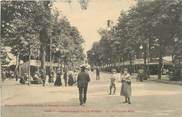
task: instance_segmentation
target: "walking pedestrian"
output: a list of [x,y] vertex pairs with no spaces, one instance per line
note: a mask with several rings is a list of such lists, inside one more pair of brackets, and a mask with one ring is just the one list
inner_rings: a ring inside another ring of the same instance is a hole
[[2,79],[3,83],[5,79],[6,81],[6,71],[4,70],[2,70]]
[[68,85],[71,86],[74,84],[73,73],[73,71],[71,69],[68,73]]
[[54,82],[54,73],[52,69],[49,74],[48,82],[49,84]]
[[43,84],[43,88],[45,86],[46,78],[46,71],[43,69],[40,70],[41,77]]
[[140,69],[138,70],[137,81],[143,82],[144,77],[144,73],[143,69]]
[[62,72],[60,68],[58,68],[56,72],[56,79],[54,83],[54,86],[62,86],[61,75],[62,77]]
[[33,76],[33,81],[32,79],[31,84],[42,84],[42,81],[40,77],[38,76],[40,76],[38,71],[36,71]]
[[17,82],[19,78],[19,73],[17,67],[15,70],[15,76]]
[[125,67],[124,72],[121,76],[121,83],[122,83],[120,95],[125,97],[125,99],[124,103],[132,104],[131,103],[131,98],[130,100],[131,94],[131,90],[132,92],[131,87],[131,79],[130,74],[129,74],[127,69]]
[[28,74],[27,73],[23,73],[25,74],[20,78],[20,82],[21,84],[25,84],[26,83],[28,78]]
[[73,75],[74,83],[76,83],[76,81],[78,74],[78,72],[75,68],[74,73],[74,77]]
[[[116,84],[117,74],[115,69],[112,69],[112,72],[110,80],[109,92],[110,90],[109,95],[113,94],[114,95],[116,91]],[[112,91],[113,89],[113,93]]]
[[99,80],[100,78],[100,73],[99,68],[96,68],[96,80]]
[[86,67],[85,66],[81,66],[81,71],[78,75],[77,80],[77,84],[79,91],[79,95],[80,105],[84,105],[82,104],[86,103],[87,98],[87,94],[88,82],[90,81],[90,77],[88,73],[85,71]]

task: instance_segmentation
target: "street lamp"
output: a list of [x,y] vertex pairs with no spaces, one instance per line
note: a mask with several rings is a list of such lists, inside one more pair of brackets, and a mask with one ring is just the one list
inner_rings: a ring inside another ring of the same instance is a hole
[[[144,57],[143,55],[143,51],[142,53],[142,57],[144,60],[144,72],[145,76],[144,76],[146,80],[147,78],[147,71],[146,58],[146,50],[144,50]],[[143,49],[146,49],[146,47],[144,48],[143,45],[140,45],[139,49],[142,51]]]
[[96,61],[95,56],[95,52],[92,52],[93,61],[95,66],[96,66]]
[[139,49],[141,50],[141,56],[143,59],[143,50],[142,52],[143,48],[143,45],[140,45]]
[[111,58],[108,58],[108,67],[111,67]]
[[175,43],[179,40],[178,39],[176,36],[174,39]]
[[143,48],[143,46],[141,44],[139,48],[142,50]]
[[130,73],[134,73],[135,69],[134,71],[135,67],[134,62],[135,58],[135,54],[134,50],[132,50],[129,52],[130,56]]

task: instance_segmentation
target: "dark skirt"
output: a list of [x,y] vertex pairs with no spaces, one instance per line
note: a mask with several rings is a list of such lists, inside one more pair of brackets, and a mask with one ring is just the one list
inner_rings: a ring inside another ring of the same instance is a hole
[[74,84],[74,80],[72,75],[70,75],[68,79],[68,85],[71,86]]
[[54,81],[52,76],[50,76],[48,80],[49,83],[53,83]]
[[132,93],[131,88],[131,82],[129,83],[125,81],[122,81],[121,89],[120,94],[121,96],[130,97],[131,95],[131,91]]
[[57,76],[56,80],[54,84],[56,86],[62,86],[61,77],[62,76]]

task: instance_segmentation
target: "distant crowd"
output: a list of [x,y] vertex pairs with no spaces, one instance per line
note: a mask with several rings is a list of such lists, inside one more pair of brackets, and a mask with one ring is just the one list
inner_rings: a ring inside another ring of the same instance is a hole
[[[99,68],[94,68],[88,69],[87,67],[83,66],[79,67],[81,68],[73,69],[66,69],[58,68],[54,73],[53,69],[49,74],[50,75],[46,75],[45,71],[41,70],[37,71],[30,77],[29,78],[29,74],[25,73],[21,76],[18,76],[12,72],[9,72],[8,75],[4,69],[2,72],[2,76],[4,81],[6,76],[7,77],[16,78],[16,82],[17,81],[21,84],[41,84],[44,86],[53,84],[52,85],[59,87],[64,85],[65,86],[77,86],[79,90],[79,95],[80,105],[84,105],[82,104],[86,103],[87,97],[87,92],[88,82],[90,82],[90,76],[88,72],[94,72],[96,76],[95,75],[96,80],[100,80],[101,76],[100,77],[100,72]],[[129,73],[127,68],[123,68],[120,73],[117,73],[116,69],[112,69],[111,72],[111,74],[109,76],[110,81],[109,86],[109,94],[107,95],[115,95],[116,89],[116,83],[117,81],[121,83],[120,95],[125,97],[125,99],[124,103],[132,104],[131,103],[131,98],[130,100],[132,90],[131,85],[131,77]],[[143,82],[144,74],[143,70],[142,69],[138,71],[137,79],[135,80]]]

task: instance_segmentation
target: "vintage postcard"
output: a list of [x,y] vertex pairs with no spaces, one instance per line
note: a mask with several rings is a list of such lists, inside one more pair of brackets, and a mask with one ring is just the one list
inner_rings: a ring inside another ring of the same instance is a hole
[[1,26],[0,61],[1,65],[0,70],[0,89],[0,103],[1,105],[0,112],[1,117],[105,117],[182,117],[182,20],[182,0],[0,0],[1,12]]

